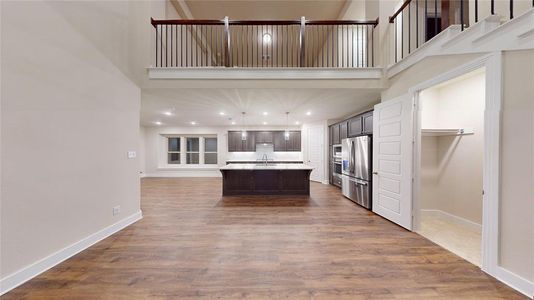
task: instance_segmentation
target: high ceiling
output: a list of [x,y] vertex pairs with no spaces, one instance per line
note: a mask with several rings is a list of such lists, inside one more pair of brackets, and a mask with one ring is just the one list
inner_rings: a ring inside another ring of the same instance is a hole
[[[270,126],[281,126],[286,125],[286,112],[290,112],[288,121],[293,125],[317,121],[340,118],[360,111],[378,102],[380,91],[375,89],[144,89],[142,97],[141,124],[145,126],[155,126],[154,122],[159,121],[165,126],[231,126],[230,118],[241,126],[241,112],[246,112],[246,125],[262,126],[264,121]],[[173,113],[170,116],[164,113]],[[268,115],[263,115],[264,111]],[[190,124],[195,121],[195,125]]]
[[284,19],[299,19],[302,15],[309,19],[338,19],[347,1],[345,0],[324,0],[320,1],[306,0],[239,0],[184,0],[194,19],[221,19],[227,16],[231,19],[238,20],[261,20]]

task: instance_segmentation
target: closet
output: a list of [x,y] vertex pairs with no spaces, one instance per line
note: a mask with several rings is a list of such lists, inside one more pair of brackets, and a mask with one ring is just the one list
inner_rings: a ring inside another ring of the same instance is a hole
[[483,184],[484,116],[485,90],[485,76],[484,69],[480,69],[422,91],[419,95],[420,134],[421,138],[418,201],[418,233],[476,265],[481,266],[481,243]]

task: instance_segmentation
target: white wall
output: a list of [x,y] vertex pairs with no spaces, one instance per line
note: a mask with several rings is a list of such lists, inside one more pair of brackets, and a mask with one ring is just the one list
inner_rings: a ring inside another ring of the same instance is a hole
[[422,129],[457,128],[473,129],[475,134],[462,136],[422,137],[422,175],[421,208],[440,210],[478,224],[482,223],[482,182],[484,133],[485,74],[479,71],[475,74],[470,74],[445,85],[441,85],[421,92],[420,97],[422,124]]
[[504,99],[502,116],[501,139],[501,183],[500,258],[501,265],[507,269],[524,277],[534,283],[534,151],[534,73],[534,50],[505,52],[503,69],[504,81]]
[[[501,126],[501,182],[500,213],[500,265],[512,273],[534,282],[534,222],[534,192],[532,182],[534,182],[534,110],[532,98],[534,94],[534,84],[526,84],[534,81],[532,70],[534,69],[534,50],[505,51],[503,55],[503,106]],[[439,56],[427,58],[395,76],[389,80],[390,86],[382,94],[383,102],[406,93],[410,87],[443,73],[480,56],[482,54],[471,54],[469,55],[453,55]]]
[[[264,152],[228,152],[227,135],[227,131],[241,130],[241,127],[189,127],[145,127],[145,147],[146,175],[150,177],[168,176],[175,177],[216,177],[221,176],[219,167],[225,165],[227,160],[255,160],[261,157]],[[166,135],[190,136],[201,135],[213,135],[217,136],[218,142],[218,165],[206,165],[196,166],[186,165],[166,165]],[[302,152],[274,152],[268,157],[280,161],[302,161]],[[258,127],[248,126],[245,130],[284,130],[286,127]],[[300,130],[300,128],[295,127],[291,127],[292,130]]]
[[[2,279],[23,269],[55,252],[127,217],[140,211],[138,163],[137,159],[127,159],[127,151],[138,149],[140,90],[129,78],[127,37],[129,18],[129,2],[90,2],[2,1],[2,49],[1,66],[2,80],[1,101],[2,159],[1,266],[0,275]],[[121,214],[113,216],[112,207],[121,205]]]

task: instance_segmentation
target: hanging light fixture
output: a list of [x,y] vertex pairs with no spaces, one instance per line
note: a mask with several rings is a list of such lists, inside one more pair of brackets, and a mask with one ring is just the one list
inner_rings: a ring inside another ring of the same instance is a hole
[[242,113],[242,127],[241,138],[243,141],[247,140],[247,133],[245,129],[245,114],[247,113],[243,112]]
[[288,118],[289,112],[286,112],[286,129],[284,135],[284,137],[286,141],[289,140],[290,135],[289,130],[289,125]]

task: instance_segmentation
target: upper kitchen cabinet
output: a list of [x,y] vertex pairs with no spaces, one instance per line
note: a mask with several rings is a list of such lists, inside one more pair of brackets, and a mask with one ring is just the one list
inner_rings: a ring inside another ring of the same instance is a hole
[[362,116],[357,116],[348,120],[348,136],[351,137],[357,136],[362,134]]
[[228,131],[228,152],[255,152],[256,148],[255,134],[252,132],[247,132],[246,140],[242,139],[242,131]]
[[273,149],[275,152],[280,151],[286,151],[286,143],[283,131],[277,131],[273,132]]
[[274,131],[273,134],[273,147],[275,152],[284,151],[301,151],[301,131],[289,131],[289,138],[286,140],[284,131]]
[[229,131],[228,134],[228,151],[230,152],[234,152],[243,151],[243,143],[241,133],[240,131]]
[[301,151],[301,132],[299,131],[290,131],[289,134],[289,138],[286,142],[286,151]]
[[247,137],[245,141],[243,141],[243,150],[241,151],[248,152],[255,152],[256,150],[256,135],[252,132],[247,132]]
[[348,136],[348,121],[344,121],[340,123],[339,127],[340,133],[340,141],[347,138]]
[[339,144],[341,143],[340,136],[340,126],[339,124],[335,124],[331,126],[331,130],[332,142],[333,145]]
[[366,113],[362,116],[363,129],[362,130],[363,134],[372,134],[373,132],[373,111]]
[[271,131],[259,131],[255,133],[256,137],[256,143],[273,143],[273,132]]

